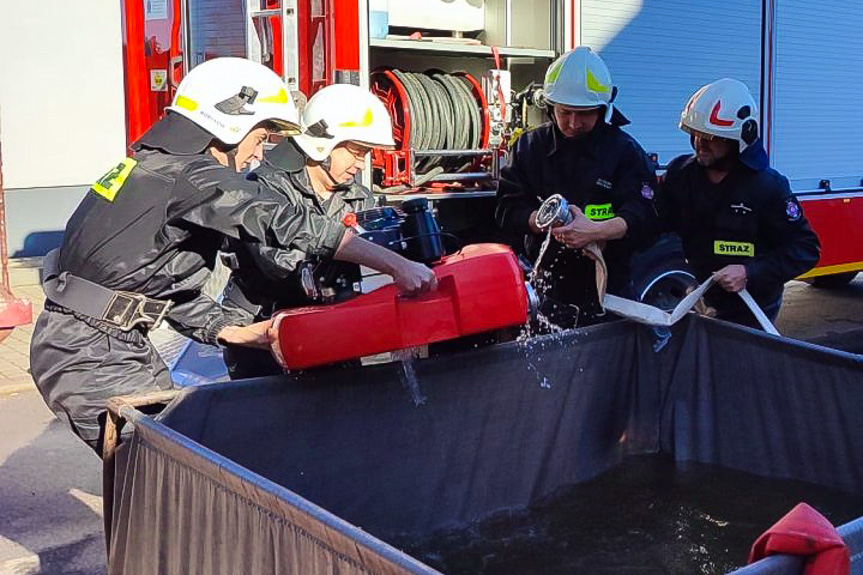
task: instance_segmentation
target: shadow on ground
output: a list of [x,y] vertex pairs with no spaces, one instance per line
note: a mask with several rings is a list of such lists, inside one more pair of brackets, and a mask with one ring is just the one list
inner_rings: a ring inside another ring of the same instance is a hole
[[99,459],[59,421],[47,414],[37,392],[29,392],[0,399],[0,430],[3,434],[3,444],[0,448],[0,565],[0,575],[69,575],[80,574],[97,575],[106,573],[105,552],[101,511],[101,464]]

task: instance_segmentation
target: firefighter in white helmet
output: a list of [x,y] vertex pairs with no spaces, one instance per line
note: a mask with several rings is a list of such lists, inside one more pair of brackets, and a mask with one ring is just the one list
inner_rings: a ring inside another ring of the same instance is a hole
[[528,256],[535,260],[546,234],[536,224],[537,210],[543,199],[558,193],[567,200],[574,215],[572,223],[553,229],[554,241],[544,256],[540,268],[548,278],[542,312],[556,323],[568,327],[576,323],[584,325],[597,321],[601,311],[595,280],[595,263],[581,251],[592,242],[601,246],[608,268],[608,292],[633,298],[629,259],[635,250],[652,242],[656,224],[656,214],[653,204],[655,181],[654,166],[640,145],[620,128],[629,121],[614,106],[617,92],[607,67],[600,57],[586,47],[579,47],[561,56],[546,71],[544,91],[551,120],[517,139],[508,166],[502,170],[497,199],[496,219],[499,226],[523,239]]
[[807,222],[786,178],[768,166],[768,158],[759,136],[758,109],[754,99],[745,84],[733,79],[723,78],[700,88],[688,101],[681,114],[679,127],[689,135],[694,154],[677,157],[669,165],[657,202],[665,229],[678,232],[682,239],[685,254],[700,282],[713,275],[718,285],[706,293],[706,300],[720,318],[756,327],[758,323],[735,293],[746,288],[771,319],[778,314],[785,282],[811,269],[819,258],[819,241]]
[[299,117],[284,82],[265,66],[241,59],[220,57],[197,66],[182,81],[167,115],[131,146],[135,152],[93,184],[67,224],[61,247],[45,258],[43,280],[46,304],[34,330],[31,346],[31,373],[46,402],[93,450],[101,451],[105,404],[110,397],[151,392],[173,387],[170,374],[148,339],[146,333],[163,319],[183,334],[209,344],[266,345],[266,324],[247,327],[201,291],[214,265],[216,255],[225,238],[271,247],[274,268],[284,265],[282,255],[292,249],[365,264],[392,274],[399,285],[411,292],[435,287],[432,271],[358,238],[338,222],[314,213],[238,173],[255,158],[261,159],[263,142],[272,131],[298,133]]
[[[383,103],[368,90],[350,84],[335,84],[322,88],[310,98],[302,113],[303,134],[285,139],[266,154],[263,163],[249,175],[250,179],[260,182],[284,195],[290,203],[303,206],[311,212],[338,222],[349,214],[375,207],[374,194],[355,179],[372,149],[391,149],[395,147],[391,119]],[[320,289],[316,295],[310,283],[326,275],[330,286],[341,286],[350,291],[358,272],[350,265],[323,261],[314,254],[300,248],[287,251],[279,269],[267,264],[271,259],[266,246],[239,245],[226,260],[233,271],[223,298],[223,304],[250,323],[266,319],[276,310],[320,302]],[[268,353],[229,345],[223,354],[230,373],[234,379],[281,373],[281,369]]]

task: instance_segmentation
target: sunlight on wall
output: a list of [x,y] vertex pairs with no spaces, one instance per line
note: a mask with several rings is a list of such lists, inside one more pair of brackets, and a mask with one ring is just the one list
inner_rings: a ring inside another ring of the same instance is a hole
[[591,7],[583,5],[581,20],[596,19],[597,14],[592,14],[594,10],[601,9],[601,14],[604,25],[601,33],[591,36],[590,46],[594,51],[599,52],[608,44],[638,16],[644,4],[643,0],[608,0],[600,4],[602,8]]

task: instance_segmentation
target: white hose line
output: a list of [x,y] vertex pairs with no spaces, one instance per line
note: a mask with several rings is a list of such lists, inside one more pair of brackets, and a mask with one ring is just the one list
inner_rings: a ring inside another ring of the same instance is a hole
[[[712,276],[680,301],[671,313],[666,312],[656,307],[617,296],[606,294],[603,300],[604,308],[616,314],[639,323],[654,326],[670,326],[674,324],[693,308],[704,294],[715,283]],[[765,332],[775,335],[780,335],[778,331],[751,296],[748,291],[744,289],[737,293],[753,314]]]

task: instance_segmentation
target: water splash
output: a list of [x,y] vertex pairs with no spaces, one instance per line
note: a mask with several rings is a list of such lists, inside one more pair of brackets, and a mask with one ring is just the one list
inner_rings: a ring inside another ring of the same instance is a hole
[[[538,336],[546,334],[554,334],[555,338],[565,330],[551,321],[548,317],[537,310],[535,318],[535,324],[528,320],[522,328],[516,340],[525,357],[527,364],[527,369],[535,375],[537,382],[541,388],[548,389],[552,387],[551,379],[541,371],[542,356],[541,352],[545,349],[546,344],[544,340],[537,340]],[[541,269],[541,265],[552,238],[550,227],[540,248],[539,253],[527,280],[541,300],[551,287],[552,275],[548,270]]]
[[427,398],[422,394],[414,365],[415,361],[420,355],[420,348],[407,348],[392,353],[393,355],[401,364],[398,373],[403,386],[407,388],[411,395],[412,400],[415,406],[418,407],[427,403]]
[[546,330],[550,333],[555,334],[561,334],[566,330],[553,322],[551,320],[541,313],[537,313],[537,322],[540,327]]
[[[540,267],[551,240],[551,230],[550,227],[540,248],[539,253],[531,271],[527,279],[527,283],[533,288],[535,293],[542,299],[545,295],[550,287],[551,283],[551,274],[546,270],[541,270]],[[555,324],[548,318],[537,310],[536,317],[537,325],[540,329],[540,334],[543,330],[549,333],[560,333],[564,331],[561,327]],[[533,327],[528,320],[519,336],[519,341],[526,341],[539,333],[533,333]]]
[[538,272],[542,261],[550,243],[552,231],[550,227],[547,232],[546,237],[541,246],[529,278],[527,281],[536,287],[534,283],[537,279]]

